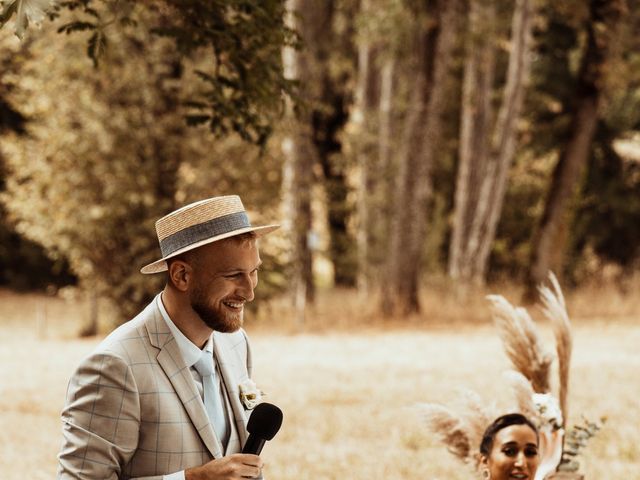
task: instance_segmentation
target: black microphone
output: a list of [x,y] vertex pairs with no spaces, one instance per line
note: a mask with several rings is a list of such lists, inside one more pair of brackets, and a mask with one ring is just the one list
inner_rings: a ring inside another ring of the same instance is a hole
[[248,421],[247,428],[249,435],[241,453],[247,453],[259,455],[266,441],[272,439],[279,430],[281,426],[283,418],[283,412],[276,406],[269,403],[260,403],[254,409]]

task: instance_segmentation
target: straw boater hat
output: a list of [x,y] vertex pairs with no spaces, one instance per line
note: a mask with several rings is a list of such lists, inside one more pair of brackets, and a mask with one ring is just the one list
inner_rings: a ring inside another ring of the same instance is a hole
[[232,195],[209,198],[187,205],[163,217],[156,222],[156,230],[162,254],[162,258],[143,267],[140,271],[144,274],[152,274],[168,270],[166,260],[188,251],[216,241],[249,232],[254,232],[259,237],[279,228],[280,225],[252,226],[239,196]]

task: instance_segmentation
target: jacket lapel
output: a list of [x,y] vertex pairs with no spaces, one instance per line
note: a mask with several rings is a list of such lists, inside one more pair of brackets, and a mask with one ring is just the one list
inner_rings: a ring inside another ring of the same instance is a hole
[[157,356],[157,360],[173,387],[203,442],[214,458],[219,458],[223,457],[221,443],[216,436],[209,421],[202,401],[192,376],[181,355],[177,343],[163,318],[154,301],[149,307],[153,306],[153,312],[146,324],[151,344],[160,350]]
[[232,416],[240,441],[240,445],[245,445],[247,438],[246,426],[247,420],[244,407],[240,400],[239,389],[239,383],[240,379],[233,373],[231,366],[228,360],[233,358],[233,352],[230,352],[226,336],[222,333],[214,331],[213,335],[214,341],[214,353],[215,359],[220,371],[223,383],[232,411]]

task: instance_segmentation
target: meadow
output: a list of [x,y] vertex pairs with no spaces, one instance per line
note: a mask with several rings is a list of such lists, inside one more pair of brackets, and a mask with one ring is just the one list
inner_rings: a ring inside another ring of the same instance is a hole
[[[512,396],[500,373],[510,367],[493,325],[485,319],[470,321],[479,313],[450,312],[449,316],[430,321],[414,319],[400,324],[388,324],[378,320],[369,326],[353,321],[353,314],[344,298],[334,299],[335,306],[317,310],[304,331],[253,320],[247,322],[255,357],[254,379],[270,400],[285,411],[282,431],[264,448],[265,476],[271,480],[315,479],[340,480],[438,479],[458,480],[475,478],[470,467],[459,463],[424,427],[417,404],[423,402],[454,403],[461,387],[470,388],[503,408],[508,408]],[[0,471],[4,480],[54,478],[61,439],[59,413],[62,407],[67,381],[78,362],[99,342],[100,338],[78,339],[75,334],[84,306],[71,302],[32,294],[22,295],[0,291]],[[580,315],[573,315],[574,349],[570,396],[570,424],[580,421],[582,414],[591,419],[607,417],[604,428],[593,438],[579,460],[587,480],[640,479],[640,409],[637,402],[640,397],[640,319],[627,311],[626,315],[601,317],[596,307],[586,308],[577,302],[572,303]],[[541,324],[542,333],[552,346],[549,326]]]

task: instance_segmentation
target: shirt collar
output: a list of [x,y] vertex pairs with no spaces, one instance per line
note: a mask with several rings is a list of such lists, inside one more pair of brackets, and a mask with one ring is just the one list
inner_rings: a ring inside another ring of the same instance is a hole
[[165,308],[162,299],[162,295],[161,293],[156,296],[156,302],[162,316],[174,337],[178,346],[180,352],[187,367],[191,367],[200,359],[203,350],[211,353],[213,352],[213,335],[210,336],[204,348],[205,349],[201,350],[183,334],[173,322]]

